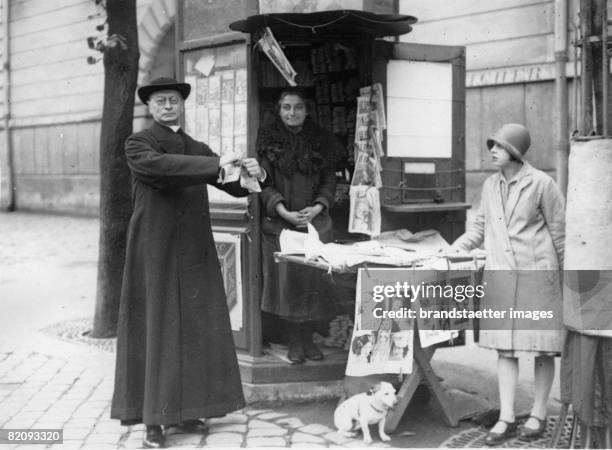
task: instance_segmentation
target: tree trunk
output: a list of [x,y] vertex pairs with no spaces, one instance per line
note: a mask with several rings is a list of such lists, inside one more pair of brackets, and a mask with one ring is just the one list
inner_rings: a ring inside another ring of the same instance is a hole
[[125,37],[127,44],[127,50],[118,45],[105,48],[103,61],[105,77],[103,110],[100,140],[100,229],[96,303],[92,337],[103,338],[115,336],[116,331],[126,244],[126,232],[131,212],[131,186],[130,175],[124,155],[124,141],[132,133],[133,123],[134,95],[137,81],[139,52],[138,43],[136,11],[136,0],[106,0],[109,37],[115,34]]

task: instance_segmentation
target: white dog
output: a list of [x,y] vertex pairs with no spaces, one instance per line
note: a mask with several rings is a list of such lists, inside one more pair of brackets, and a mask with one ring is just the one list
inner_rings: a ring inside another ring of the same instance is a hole
[[349,437],[354,437],[357,430],[361,429],[364,443],[368,444],[372,442],[369,425],[378,424],[378,429],[380,437],[383,441],[391,440],[384,430],[387,412],[396,405],[397,401],[396,391],[390,383],[386,382],[380,382],[370,388],[368,392],[355,395],[342,402],[336,409],[334,415],[334,423],[340,434]]

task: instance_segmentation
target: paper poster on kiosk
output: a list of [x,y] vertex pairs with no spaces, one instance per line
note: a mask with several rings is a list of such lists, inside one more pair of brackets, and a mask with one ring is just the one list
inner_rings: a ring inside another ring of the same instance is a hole
[[372,300],[369,286],[384,283],[384,280],[376,281],[376,273],[371,271],[366,275],[363,269],[358,271],[355,307],[355,323],[349,350],[346,372],[347,376],[363,376],[388,373],[409,374],[413,371],[413,355],[414,319],[398,319],[383,317],[379,313],[383,310],[391,310],[400,308],[401,299],[392,299],[389,304],[383,305]]
[[350,205],[349,228],[349,232],[366,234],[372,236],[378,236],[380,233],[381,225],[380,202],[378,189],[373,186],[359,185],[350,187]]
[[297,73],[294,69],[271,32],[270,28],[266,27],[263,35],[258,43],[263,52],[267,55],[270,60],[289,84],[291,86],[297,86],[295,79]]

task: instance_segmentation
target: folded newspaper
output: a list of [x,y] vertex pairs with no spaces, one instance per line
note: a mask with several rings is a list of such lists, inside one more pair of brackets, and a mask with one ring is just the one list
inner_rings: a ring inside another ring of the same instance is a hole
[[374,239],[382,245],[400,248],[411,251],[417,251],[421,253],[437,254],[439,252],[448,250],[450,246],[446,240],[442,237],[438,231],[431,229],[413,233],[406,229],[401,229],[384,232]]
[[257,192],[261,192],[261,188],[257,179],[249,175],[247,171],[239,164],[235,164],[231,163],[224,166],[220,169],[218,182],[224,184],[240,180],[240,186],[252,193]]
[[357,242],[352,244],[322,243],[315,228],[309,223],[307,233],[284,229],[279,236],[281,254],[287,255],[294,254],[305,255],[306,260],[321,260],[328,264],[330,269],[345,269],[365,262],[393,266],[410,266],[426,260],[439,259],[439,252],[449,248],[448,244],[437,231],[433,230],[413,234],[406,230],[401,230],[381,234],[380,239]]

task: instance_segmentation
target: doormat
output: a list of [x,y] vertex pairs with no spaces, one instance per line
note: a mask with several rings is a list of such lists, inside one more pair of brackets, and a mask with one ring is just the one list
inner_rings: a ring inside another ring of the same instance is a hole
[[[467,448],[467,447],[480,448],[550,448],[550,440],[558,420],[559,416],[548,416],[547,425],[543,434],[540,438],[533,440],[526,440],[522,439],[517,436],[506,441],[502,444],[492,447],[485,446],[484,440],[488,430],[483,427],[473,428],[465,430],[458,434],[453,436],[441,444],[440,447],[451,448]],[[572,421],[572,417],[570,414],[563,425],[563,430],[558,444],[558,448],[568,448]],[[576,448],[581,448],[579,431],[576,442]]]
[[60,322],[52,325],[41,330],[43,333],[51,335],[60,339],[74,343],[84,344],[93,346],[105,351],[114,352],[116,348],[116,338],[100,339],[89,337],[92,329],[93,318],[84,318]]

